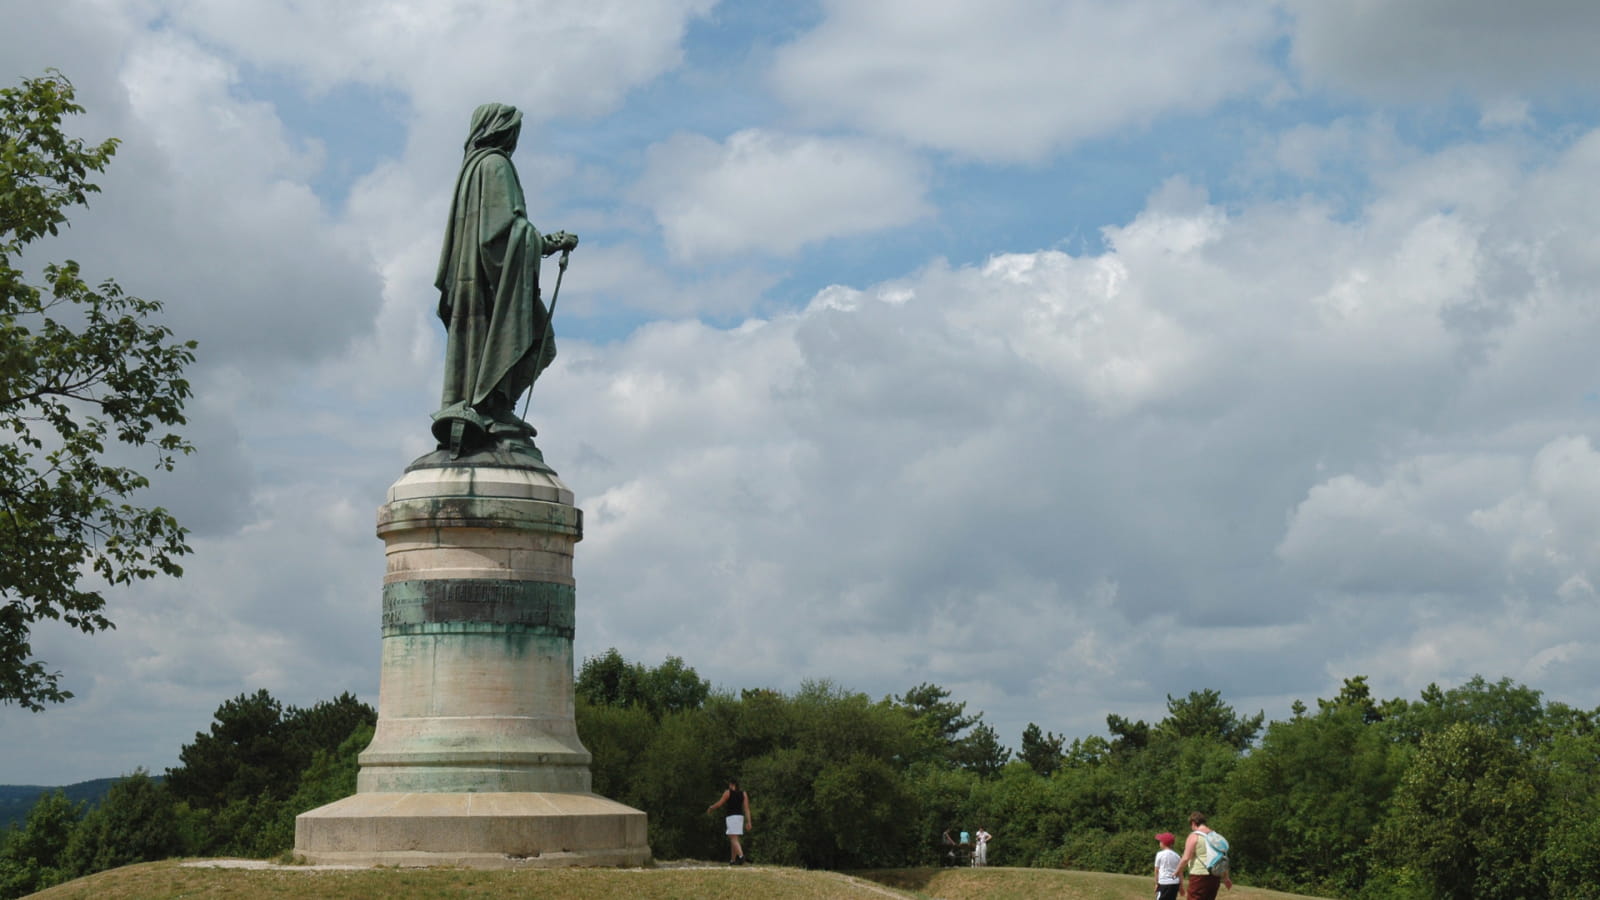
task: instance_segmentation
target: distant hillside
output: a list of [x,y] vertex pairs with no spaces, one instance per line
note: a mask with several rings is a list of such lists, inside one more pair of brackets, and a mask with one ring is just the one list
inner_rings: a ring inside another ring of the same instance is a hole
[[20,826],[25,820],[27,815],[42,794],[59,790],[63,791],[69,800],[74,803],[85,802],[91,806],[98,804],[104,797],[112,785],[121,779],[117,777],[96,779],[60,787],[29,785],[0,785],[0,830],[15,823]]

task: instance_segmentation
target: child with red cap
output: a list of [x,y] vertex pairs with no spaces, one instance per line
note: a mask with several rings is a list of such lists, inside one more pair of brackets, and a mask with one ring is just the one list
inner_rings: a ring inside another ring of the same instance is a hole
[[1162,849],[1156,854],[1154,864],[1156,883],[1156,900],[1175,900],[1179,894],[1180,880],[1178,872],[1181,857],[1172,849],[1175,837],[1171,832],[1164,832],[1155,836]]

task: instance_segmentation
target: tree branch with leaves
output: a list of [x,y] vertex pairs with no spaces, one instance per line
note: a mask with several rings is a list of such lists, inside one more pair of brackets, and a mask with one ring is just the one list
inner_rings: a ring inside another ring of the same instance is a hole
[[[0,704],[17,704],[35,711],[73,696],[31,651],[31,628],[42,620],[57,620],[88,634],[115,627],[104,611],[103,585],[120,586],[158,575],[181,576],[178,559],[189,552],[186,530],[163,507],[140,507],[128,500],[149,486],[148,470],[170,471],[178,458],[194,449],[178,430],[187,423],[182,410],[192,393],[183,371],[194,361],[195,342],[175,340],[169,328],[157,322],[162,304],[127,294],[111,279],[91,286],[72,259],[41,266],[42,284],[32,284],[23,265],[24,250],[68,224],[67,210],[84,205],[98,187],[87,179],[107,166],[119,143],[113,138],[92,146],[62,130],[65,117],[82,113],[69,80],[54,70],[0,91]],[[117,444],[153,451],[145,470],[115,463],[111,455]]]

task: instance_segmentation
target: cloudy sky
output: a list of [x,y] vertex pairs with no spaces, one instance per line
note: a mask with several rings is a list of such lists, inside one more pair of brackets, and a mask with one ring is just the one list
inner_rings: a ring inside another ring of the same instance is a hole
[[42,625],[33,644],[78,697],[38,715],[0,707],[0,782],[54,784],[166,766],[225,698],[259,688],[301,705],[349,691],[377,701],[381,546],[372,531],[385,488],[429,443],[443,356],[431,279],[470,110],[489,99],[519,105],[528,116],[517,160],[536,226],[581,234],[558,306],[560,357],[532,397],[540,444],[587,513],[577,560],[579,658],[613,647],[651,665],[677,654],[719,686],[792,688],[819,677],[880,697],[929,681],[948,687],[1015,746],[1027,722],[1070,737],[1102,733],[1106,713],[1158,719],[1167,695],[1214,687],[1239,709],[1277,717],[1363,673],[1381,696],[1414,696],[1426,683],[1509,676],[1584,708],[1600,703],[1600,92],[1600,5],[1584,0],[1019,0],[440,2],[0,0],[5,82],[61,68],[90,109],[73,130],[124,141],[98,198],[47,251],[165,304],[170,326],[201,343],[190,432],[200,451],[152,492],[194,531],[186,577],[110,594],[115,631],[90,638]]

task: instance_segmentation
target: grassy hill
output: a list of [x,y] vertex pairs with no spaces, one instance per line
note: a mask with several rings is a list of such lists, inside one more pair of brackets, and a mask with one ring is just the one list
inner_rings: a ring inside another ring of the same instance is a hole
[[119,778],[101,778],[60,787],[29,785],[0,785],[0,830],[14,823],[20,825],[42,794],[59,790],[65,792],[67,799],[73,803],[86,802],[91,805],[98,804]]
[[[754,897],[804,900],[834,898],[913,898],[1027,900],[1147,900],[1154,893],[1150,878],[1057,870],[1000,868],[972,869],[896,869],[846,874],[764,866],[738,867],[667,864],[648,869],[563,869],[504,871],[450,869],[317,869],[309,867],[221,868],[167,861],[116,869],[64,884],[35,895],[40,900],[148,900],[225,897],[236,900],[294,897],[312,900],[393,900],[397,898],[505,898],[535,896],[549,900],[744,900]],[[1240,887],[1226,894],[1229,900],[1306,900],[1298,895]]]

